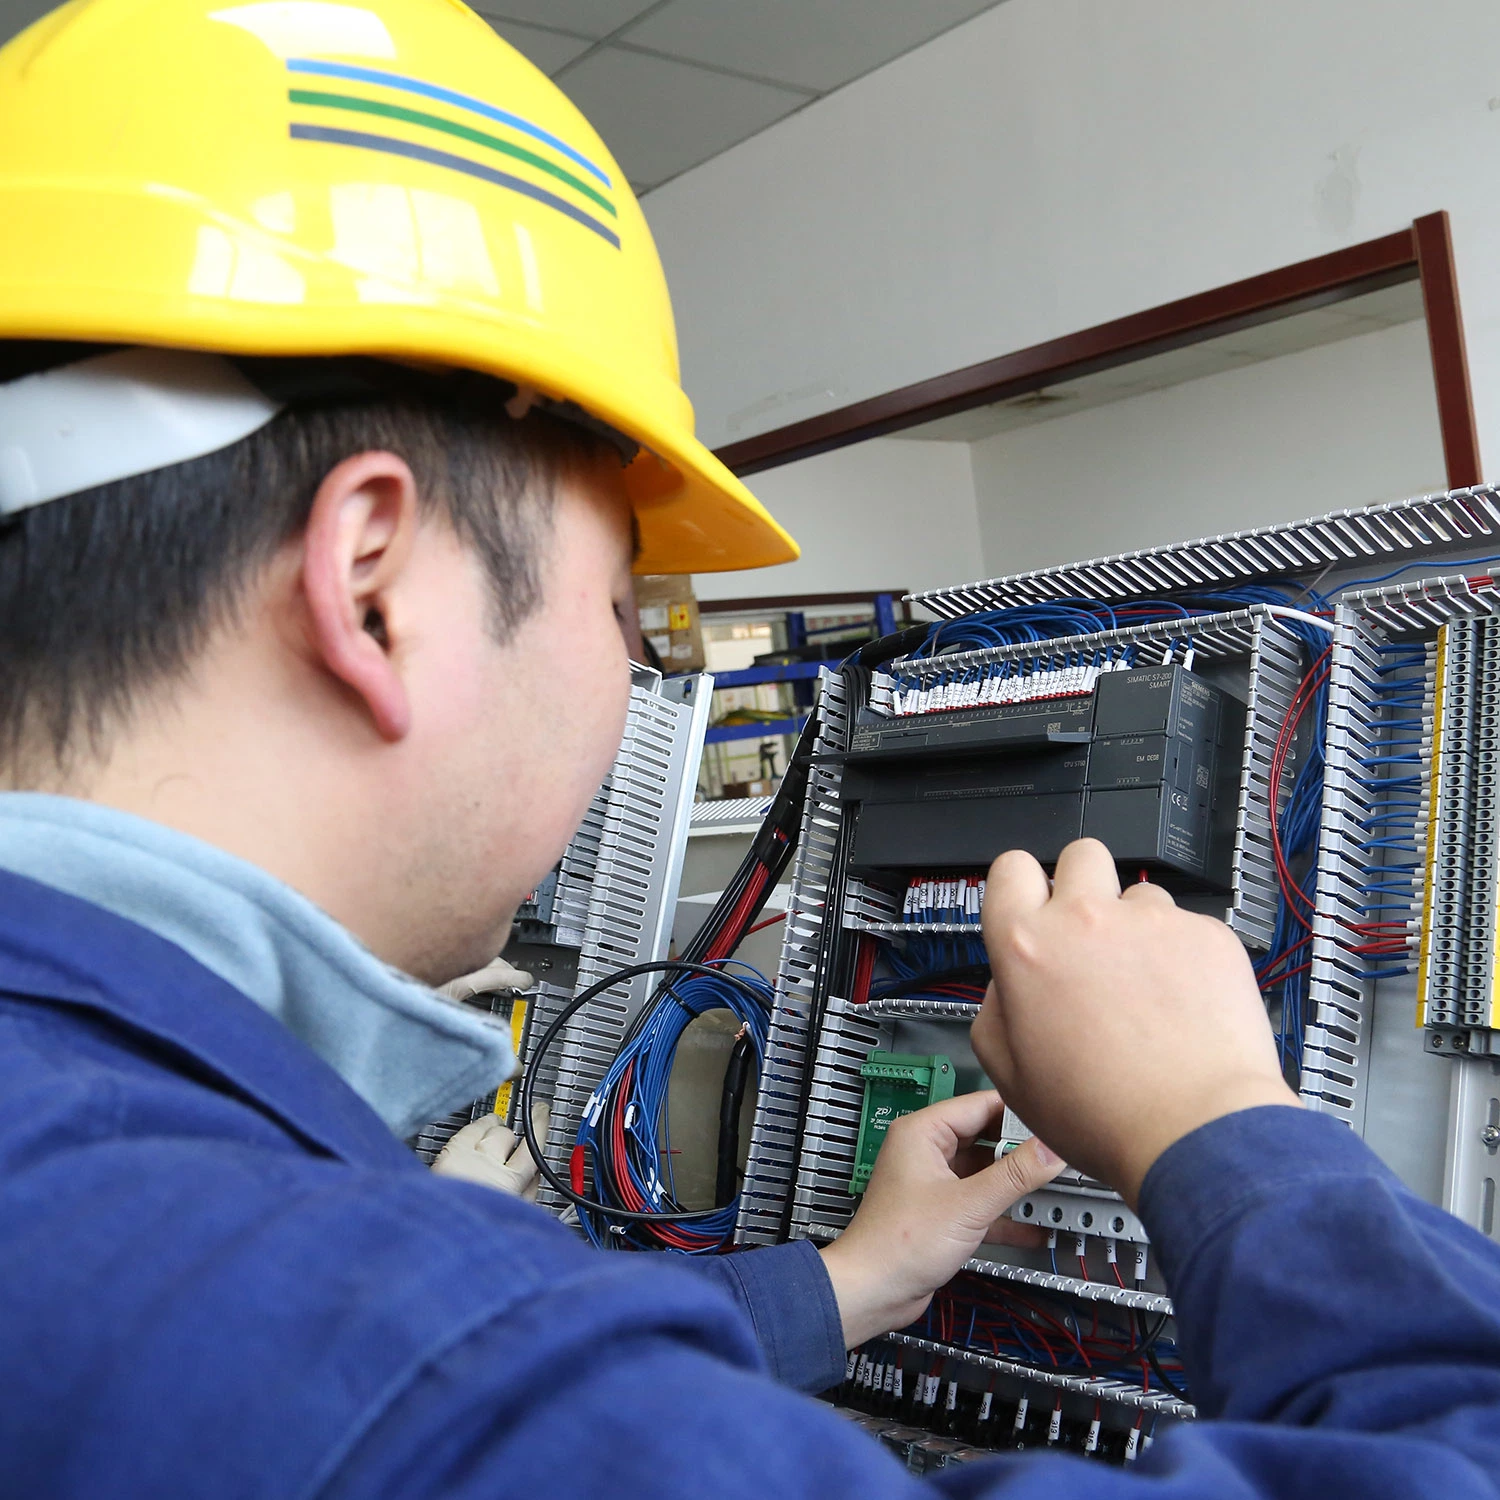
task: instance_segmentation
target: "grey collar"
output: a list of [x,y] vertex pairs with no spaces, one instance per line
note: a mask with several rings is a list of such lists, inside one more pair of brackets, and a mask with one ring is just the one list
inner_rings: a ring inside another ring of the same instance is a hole
[[269,1012],[335,1070],[400,1137],[482,1095],[515,1073],[508,1027],[468,1009],[382,963],[341,926],[298,893],[255,866],[187,835],[99,804],[37,793],[0,793],[0,867],[102,907],[169,940]]

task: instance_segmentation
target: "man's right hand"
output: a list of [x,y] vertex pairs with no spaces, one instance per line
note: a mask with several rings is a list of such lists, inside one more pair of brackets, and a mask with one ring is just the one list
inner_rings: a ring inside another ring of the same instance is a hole
[[994,978],[972,1033],[974,1049],[989,1076],[1025,1123],[1070,1164],[1114,1186],[1133,1205],[1149,1167],[1176,1140],[1217,1117],[1261,1104],[1299,1105],[1284,1081],[1266,1014],[1246,951],[1224,923],[1180,910],[1161,887],[1141,882],[1121,890],[1110,851],[1094,839],[1068,846],[1057,863],[1052,888],[1037,860],[1019,850],[1003,854],[990,868],[982,922]]

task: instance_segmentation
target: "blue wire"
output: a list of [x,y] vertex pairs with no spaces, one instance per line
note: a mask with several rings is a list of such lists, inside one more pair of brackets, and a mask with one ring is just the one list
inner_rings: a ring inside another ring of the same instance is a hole
[[[625,1113],[623,1158],[613,1156],[603,1132],[609,1110],[588,1108],[575,1138],[597,1169],[600,1158],[607,1158],[614,1177],[627,1179],[648,1209],[670,1212],[675,1197],[671,1188],[670,1154],[667,1158],[667,1184],[661,1181],[660,1163],[665,1143],[667,1091],[677,1046],[691,1021],[710,1010],[729,1010],[745,1025],[759,1066],[763,1065],[773,1001],[772,985],[756,970],[736,960],[727,960],[748,979],[760,1002],[753,1001],[740,986],[711,976],[696,974],[670,982],[614,1059],[592,1099],[610,1100],[633,1065],[628,1093],[618,1103]],[[681,1253],[710,1254],[722,1249],[732,1236],[738,1212],[738,1196],[731,1203],[672,1229],[703,1242]],[[638,1247],[671,1248],[637,1238],[641,1229],[633,1224],[623,1237],[609,1232],[607,1216],[580,1209],[579,1218],[587,1236],[597,1247],[615,1248],[622,1237]]]
[[[1415,559],[1385,574],[1341,585],[1339,591],[1340,595],[1388,581],[1408,571],[1431,565],[1431,558]],[[1482,557],[1455,560],[1454,567],[1465,568],[1493,562],[1500,562],[1500,554]]]

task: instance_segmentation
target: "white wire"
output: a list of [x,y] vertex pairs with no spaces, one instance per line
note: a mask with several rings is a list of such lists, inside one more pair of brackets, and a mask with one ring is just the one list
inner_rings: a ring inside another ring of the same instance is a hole
[[1305,612],[1284,606],[1266,605],[1265,607],[1273,616],[1297,620],[1316,627],[1332,635],[1336,633],[1336,627],[1333,622]]

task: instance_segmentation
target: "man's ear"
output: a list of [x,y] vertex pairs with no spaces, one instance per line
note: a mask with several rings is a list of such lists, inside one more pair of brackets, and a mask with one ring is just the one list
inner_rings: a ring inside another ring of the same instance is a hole
[[405,737],[411,726],[410,702],[397,662],[403,639],[391,617],[392,592],[412,556],[418,522],[417,487],[409,466],[395,454],[373,450],[347,458],[328,473],[315,495],[303,540],[302,587],[308,614],[309,645],[317,660],[364,701],[379,735],[391,743]]

